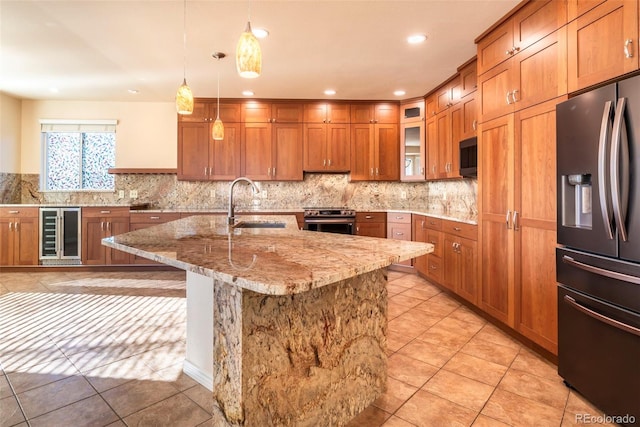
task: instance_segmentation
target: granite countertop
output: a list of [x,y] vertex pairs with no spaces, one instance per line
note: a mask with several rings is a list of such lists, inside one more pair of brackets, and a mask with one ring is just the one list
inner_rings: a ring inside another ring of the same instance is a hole
[[393,263],[413,258],[433,251],[433,245],[424,243],[299,230],[294,216],[249,215],[236,217],[238,221],[273,221],[286,223],[286,228],[267,228],[253,229],[228,227],[226,216],[214,215],[203,215],[190,217],[103,239],[104,245],[232,284],[242,288],[269,295],[285,295],[303,292],[388,266]]

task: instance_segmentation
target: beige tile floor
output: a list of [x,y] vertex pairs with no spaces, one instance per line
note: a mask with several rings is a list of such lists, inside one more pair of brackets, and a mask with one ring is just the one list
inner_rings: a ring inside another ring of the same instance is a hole
[[[0,426],[188,426],[211,425],[212,400],[207,390],[182,373],[181,360],[185,347],[185,325],[184,272],[115,273],[47,272],[43,273],[0,273]],[[363,426],[576,426],[576,414],[601,415],[598,411],[574,392],[567,389],[556,373],[556,367],[524,347],[432,285],[414,275],[389,272],[388,391],[348,425]]]

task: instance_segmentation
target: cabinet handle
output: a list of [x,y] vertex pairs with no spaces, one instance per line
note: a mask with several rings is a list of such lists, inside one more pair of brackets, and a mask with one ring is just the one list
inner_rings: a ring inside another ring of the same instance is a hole
[[624,49],[625,57],[628,58],[632,58],[633,56],[633,52],[630,48],[630,45],[632,45],[633,41],[632,39],[627,39],[625,40]]
[[271,176],[271,167],[269,167],[268,170],[268,176]]
[[158,216],[152,216],[151,215],[150,220],[158,220],[161,218]]
[[105,229],[104,225],[104,221],[101,221],[101,230],[104,231]]
[[432,270],[437,270],[437,267],[433,265],[430,265],[429,269],[430,268]]
[[379,176],[379,168],[376,168],[376,175]]
[[398,236],[402,236],[405,234],[402,232],[396,232],[396,235]]
[[9,214],[18,214],[21,212],[18,210],[11,210],[10,209]]
[[328,165],[331,166],[332,166],[332,161],[330,158],[328,161]]
[[402,216],[396,216],[396,219],[401,220],[405,218]]
[[272,169],[272,173],[273,175],[271,176],[275,177],[276,175],[276,169],[274,166]]
[[457,232],[461,231],[461,228],[459,227],[453,227],[454,232],[455,231],[459,231]]
[[475,131],[477,131],[477,120],[474,119],[472,123],[472,129]]
[[432,173],[435,174],[436,172],[436,165],[432,165]]
[[109,214],[112,212],[109,210],[101,210],[100,213],[103,214]]
[[107,231],[110,231],[111,229],[111,224],[110,222],[106,222]]
[[434,221],[430,221],[430,225],[436,225],[436,222]]
[[15,221],[17,222],[14,222],[14,230],[15,232],[19,232],[20,231],[19,228],[19,222]]
[[212,167],[207,168],[209,169],[209,175],[212,175]]
[[425,226],[425,221],[423,220],[421,220],[421,228],[424,228]]
[[430,243],[434,245],[436,245],[437,242],[435,240],[431,240]]
[[510,220],[511,211],[509,210],[507,210],[506,217],[506,227],[507,229],[511,229],[511,225]]
[[358,226],[356,226],[356,232],[359,232],[360,231],[360,227]]
[[513,54],[513,49],[508,49],[507,51],[506,49],[505,55],[507,55],[508,56]]
[[323,162],[323,166],[326,166],[326,159],[324,159]]
[[513,221],[513,227],[515,231],[517,231],[519,230],[518,219],[518,213],[517,211],[513,211],[512,218],[513,218],[512,223]]
[[365,219],[371,219],[374,217],[371,215],[367,215],[366,214]]
[[373,176],[374,176],[374,168],[371,168],[370,175]]
[[9,227],[9,231],[12,231],[13,225],[12,227],[13,223],[11,222],[9,222],[8,227]]
[[510,95],[511,97],[511,92],[507,92],[506,97],[506,102],[509,106],[511,103]]
[[423,176],[425,173],[425,168],[423,167],[421,167],[420,171],[422,172],[420,172]]
[[515,89],[511,92],[512,98],[513,103],[516,103],[518,100],[516,96],[517,93],[519,92],[518,89]]

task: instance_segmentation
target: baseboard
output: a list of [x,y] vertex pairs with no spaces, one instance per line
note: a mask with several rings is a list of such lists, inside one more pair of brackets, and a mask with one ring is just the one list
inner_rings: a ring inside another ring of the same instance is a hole
[[213,391],[213,378],[201,370],[196,366],[187,360],[185,359],[183,362],[183,372],[190,377],[200,384],[207,388],[208,390]]

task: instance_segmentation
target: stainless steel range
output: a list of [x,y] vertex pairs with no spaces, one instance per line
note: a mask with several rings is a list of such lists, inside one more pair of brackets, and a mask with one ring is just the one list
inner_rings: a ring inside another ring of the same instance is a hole
[[304,229],[312,231],[328,232],[346,234],[355,234],[355,220],[356,214],[355,210],[344,207],[333,208],[329,207],[321,208],[304,208]]

